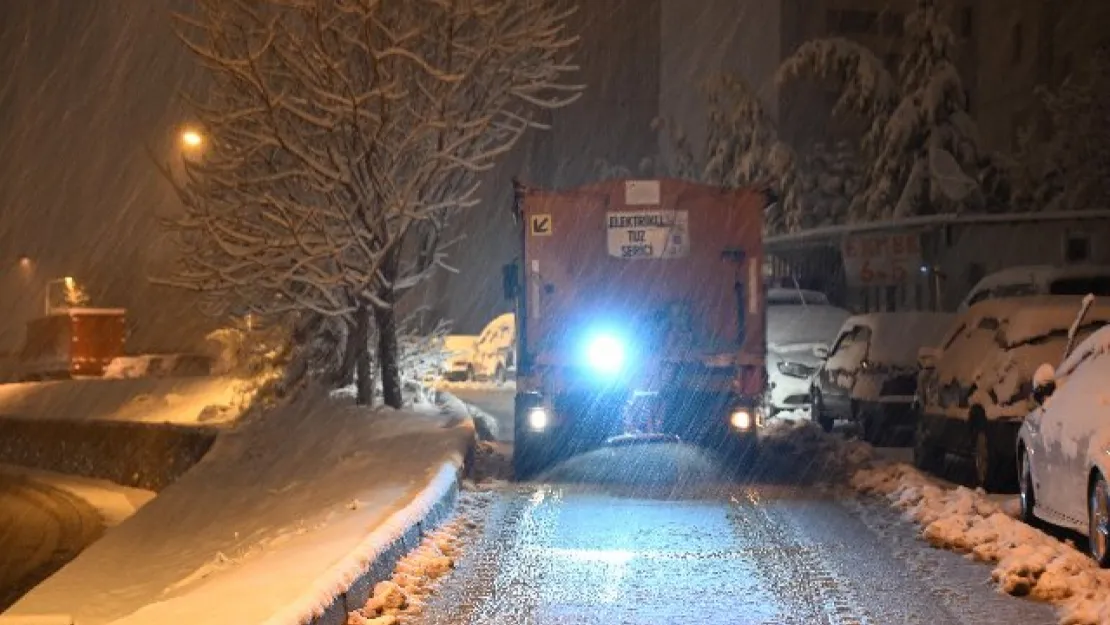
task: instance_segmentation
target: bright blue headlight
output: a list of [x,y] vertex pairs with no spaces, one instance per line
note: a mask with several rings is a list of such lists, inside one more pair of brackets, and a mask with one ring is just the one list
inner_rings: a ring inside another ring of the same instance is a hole
[[601,374],[613,374],[619,372],[624,365],[625,357],[624,345],[616,337],[609,335],[599,335],[592,338],[587,345],[586,356],[588,365]]

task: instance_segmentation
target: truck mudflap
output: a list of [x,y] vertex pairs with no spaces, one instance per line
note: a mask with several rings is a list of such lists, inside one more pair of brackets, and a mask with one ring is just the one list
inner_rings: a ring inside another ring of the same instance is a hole
[[569,394],[546,398],[538,393],[521,392],[517,394],[515,403],[513,464],[517,480],[528,479],[557,463],[601,447],[653,443],[680,443],[697,445],[719,456],[724,469],[739,470],[749,464],[757,450],[759,430],[764,423],[758,396],[745,396],[728,393],[685,390],[671,393],[635,394],[618,392]]

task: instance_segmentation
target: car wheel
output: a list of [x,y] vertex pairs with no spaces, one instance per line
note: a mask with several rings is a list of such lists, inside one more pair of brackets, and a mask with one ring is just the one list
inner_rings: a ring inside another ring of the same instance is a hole
[[974,443],[973,456],[976,486],[980,487],[989,492],[998,492],[1012,485],[1007,483],[1005,468],[995,456],[993,442],[985,425],[980,424],[974,431]]
[[829,415],[824,412],[820,395],[816,390],[812,390],[810,394],[811,405],[810,406],[812,419],[826,432],[831,432],[834,424],[834,419]]
[[1089,550],[1091,555],[1102,568],[1110,567],[1110,493],[1105,478],[1099,473],[1092,484],[1088,500],[1089,516]]
[[465,382],[474,382],[476,377],[474,369],[472,365],[468,365],[465,374]]
[[495,380],[497,384],[501,385],[506,382],[506,375],[504,367],[501,365],[499,363],[495,372]]
[[1031,463],[1028,453],[1024,447],[1019,451],[1021,464],[1020,469],[1019,493],[1020,513],[1020,517],[1022,521],[1028,524],[1034,524],[1037,520],[1034,513],[1035,503],[1035,495],[1031,470]]
[[944,457],[944,450],[935,444],[931,437],[923,418],[919,417],[915,433],[913,452],[914,466],[921,470],[935,473],[940,472],[943,467]]

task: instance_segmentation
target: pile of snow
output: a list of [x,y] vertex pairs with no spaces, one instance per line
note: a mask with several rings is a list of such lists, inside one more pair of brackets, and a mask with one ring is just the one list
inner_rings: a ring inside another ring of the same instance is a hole
[[495,381],[468,381],[460,382],[442,381],[437,384],[438,387],[449,390],[455,389],[462,390],[484,391],[497,392],[513,392],[516,388],[515,380],[510,379],[503,383],[499,383]]
[[253,383],[235,378],[211,377],[189,377],[181,378],[94,379],[0,385],[0,416],[8,418],[56,420],[90,420],[197,425],[227,423],[236,420],[248,405]]
[[474,433],[470,422],[441,415],[366,409],[319,394],[240,422],[234,431],[222,433],[204,460],[13,607],[11,615],[51,613],[62,607],[81,625],[127,625],[267,623],[274,625],[299,625],[318,615],[384,550],[452,488]]
[[948,488],[905,464],[893,464],[859,471],[852,479],[852,485],[862,493],[884,496],[909,519],[921,525],[923,538],[934,546],[964,553],[973,559],[996,564],[991,577],[1004,592],[1054,603],[1059,608],[1062,625],[1094,625],[1110,622],[1110,571],[1101,570],[1096,563],[1069,543],[1062,542],[1014,518],[1014,513],[988,498],[984,492],[963,487]]
[[869,466],[873,458],[873,448],[868,444],[858,440],[829,434],[811,420],[799,420],[773,419],[761,433],[759,466],[772,470],[776,464],[786,462],[785,468],[795,471],[802,471],[822,482],[835,482],[848,480],[858,469]]
[[427,536],[417,548],[403,558],[395,567],[392,579],[377,583],[365,606],[348,614],[347,625],[395,625],[401,618],[415,616],[422,611],[425,599],[435,591],[443,577],[453,570],[465,540],[480,528],[484,511],[491,500],[490,492],[462,492],[459,499],[457,514],[440,528]]
[[511,450],[507,444],[493,441],[481,441],[476,446],[474,459],[468,478],[474,483],[484,486],[491,486],[505,483],[514,477],[511,459]]

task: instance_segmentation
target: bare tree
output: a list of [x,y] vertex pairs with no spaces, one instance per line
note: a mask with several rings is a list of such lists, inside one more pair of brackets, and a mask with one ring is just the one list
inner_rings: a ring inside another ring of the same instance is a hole
[[456,213],[476,204],[478,179],[530,129],[539,128],[537,112],[566,105],[578,97],[579,87],[565,83],[575,38],[566,33],[567,10],[550,0],[197,0],[195,13],[178,15],[179,36],[206,71],[207,83],[188,98],[208,139],[203,158],[187,163],[177,186],[187,211],[171,224],[184,248],[182,265],[170,283],[205,293],[219,311],[233,305],[263,316],[295,314],[312,318],[342,318],[349,327],[344,365],[355,369],[360,402],[372,401],[372,357],[367,343],[375,336],[385,403],[399,408],[402,403],[395,308],[399,299],[444,263],[446,224]]

